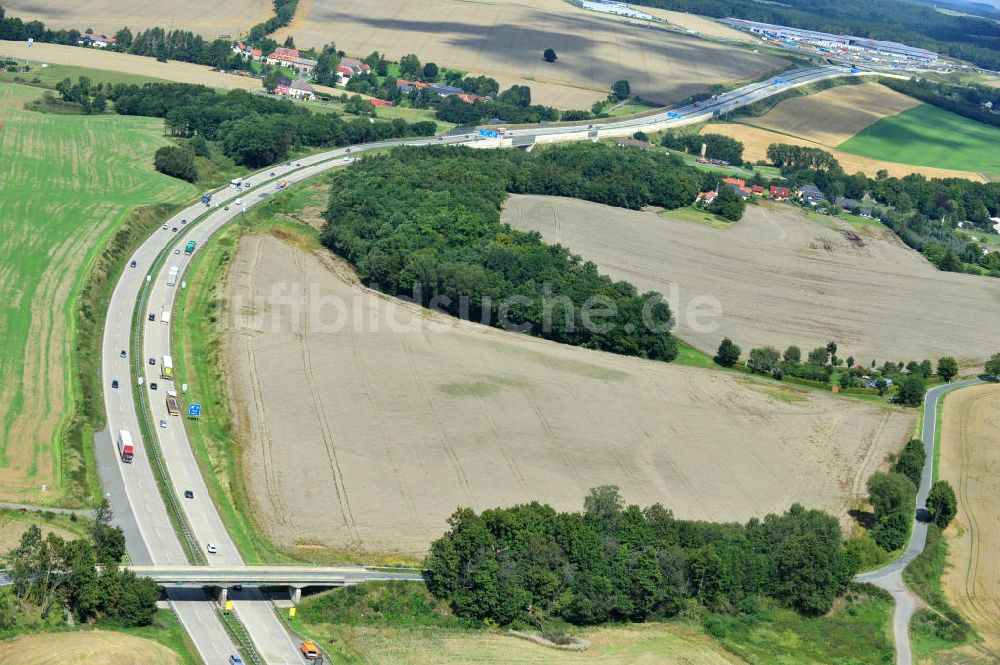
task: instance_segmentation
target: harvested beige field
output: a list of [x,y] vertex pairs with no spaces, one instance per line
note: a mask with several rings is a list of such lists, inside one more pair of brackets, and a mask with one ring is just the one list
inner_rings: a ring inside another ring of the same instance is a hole
[[884,169],[892,176],[903,177],[912,173],[918,173],[930,178],[964,178],[984,183],[983,177],[977,173],[922,166],[909,165],[864,157],[841,151],[816,142],[740,123],[718,124],[714,123],[705,126],[702,131],[708,133],[719,133],[736,139],[744,143],[744,159],[749,161],[766,160],[766,151],[769,144],[780,143],[818,148],[830,153],[836,158],[847,173],[862,172],[873,178],[879,170]]
[[[0,555],[5,554],[19,545],[21,538],[24,533],[32,525],[28,521],[14,519],[0,515]],[[41,525],[43,534],[53,533],[67,540],[72,540],[76,538],[76,535],[64,529]]]
[[[493,76],[505,87],[515,84],[530,85],[535,101],[563,108],[586,108],[606,96],[614,80],[628,79],[633,93],[661,103],[680,100],[713,84],[753,79],[782,66],[782,60],[737,49],[579,9],[561,0],[429,0],[417,4],[404,0],[386,0],[377,3],[355,0],[332,2],[301,0],[295,21],[275,36],[280,43],[289,33],[300,46],[321,46],[331,41],[351,55],[364,56],[376,50],[395,60],[409,53],[442,66]],[[557,51],[558,63],[545,63],[540,56],[546,47]]]
[[7,665],[50,665],[54,663],[70,663],[84,665],[179,665],[181,661],[177,654],[166,647],[153,641],[121,633],[101,631],[88,631],[75,633],[67,632],[26,635],[0,642],[0,663]]
[[983,385],[962,389],[948,396],[944,403],[939,472],[939,477],[950,482],[956,490],[958,501],[958,513],[955,524],[950,530],[948,564],[942,582],[944,591],[963,616],[973,624],[983,640],[982,646],[996,654],[1000,654],[1000,562],[996,555],[1000,548],[1000,448],[997,444],[1000,430],[1000,385]]
[[[206,66],[174,61],[162,63],[153,58],[107,51],[36,42],[31,49],[32,66],[38,67],[40,63],[70,65],[115,71],[225,89],[261,90],[262,86],[260,79],[225,74],[217,72]],[[23,60],[25,56],[24,43],[0,40],[0,56]]]
[[[940,272],[878,224],[856,229],[845,222],[826,217],[813,221],[792,205],[767,203],[748,207],[742,221],[721,229],[646,212],[632,211],[569,199],[512,195],[504,209],[504,219],[516,229],[540,231],[547,241],[560,243],[591,261],[612,277],[630,281],[640,289],[665,293],[673,302],[680,337],[702,350],[713,354],[723,337],[731,337],[747,354],[752,347],[799,345],[804,351],[836,340],[840,357],[854,356],[860,362],[919,359],[955,355],[965,364],[980,365],[997,350],[995,331],[1000,325],[1000,279]],[[722,316],[713,316],[705,303],[718,303]]]
[[695,14],[648,7],[642,7],[641,11],[646,12],[684,29],[703,35],[745,42],[758,42],[759,40],[749,33],[730,28],[712,18]]
[[[842,514],[889,451],[897,450],[912,432],[914,413],[722,373],[641,360],[564,346],[442,316],[361,288],[350,270],[327,254],[313,255],[269,237],[253,236],[242,239],[228,278],[223,348],[235,428],[245,452],[243,462],[255,518],[271,540],[280,545],[355,547],[365,551],[423,553],[457,506],[484,508],[537,499],[563,509],[579,509],[589,487],[617,484],[628,501],[646,504],[661,502],[682,517],[739,521],[801,503]],[[280,289],[294,297],[296,287],[306,297],[299,309],[270,299]]]
[[190,31],[208,38],[215,38],[224,35],[237,35],[247,31],[254,25],[268,19],[273,12],[271,0],[215,0],[207,3],[196,0],[168,0],[165,4],[144,2],[123,2],[119,0],[89,0],[85,2],[65,0],[5,0],[4,5],[8,16],[16,16],[26,20],[40,20],[50,28],[78,29],[82,32],[89,27],[97,33],[111,35],[127,25],[133,32],[150,27]]
[[840,86],[809,95],[791,98],[778,103],[772,110],[760,117],[743,119],[742,122],[834,148],[875,122],[919,105],[919,101],[872,81],[858,85]]

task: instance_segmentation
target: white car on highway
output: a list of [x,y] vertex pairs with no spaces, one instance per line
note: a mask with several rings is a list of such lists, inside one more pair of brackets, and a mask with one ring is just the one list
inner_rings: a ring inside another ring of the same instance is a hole
[[217,548],[215,544],[209,543],[206,545],[206,549],[209,554],[216,554],[217,552]]

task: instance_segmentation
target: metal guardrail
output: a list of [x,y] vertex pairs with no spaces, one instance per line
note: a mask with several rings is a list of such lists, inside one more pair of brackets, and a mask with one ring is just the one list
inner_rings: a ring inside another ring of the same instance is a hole
[[[136,412],[149,455],[153,463],[153,470],[157,477],[157,484],[176,532],[181,536],[181,543],[189,562],[196,565],[207,565],[207,558],[198,546],[187,518],[176,499],[171,479],[160,448],[158,438],[150,422],[151,417],[145,383],[140,387],[136,381],[143,371],[141,348],[144,334],[145,312],[151,281],[147,281],[142,288],[133,313],[131,344],[131,351],[135,376],[132,381],[132,388],[136,397],[137,407]],[[157,257],[147,275],[154,275],[167,257],[168,248]]]
[[220,608],[215,601],[211,601],[214,609],[219,619],[227,633],[234,642],[245,661],[257,665],[267,665],[254,644],[241,620],[233,613]]

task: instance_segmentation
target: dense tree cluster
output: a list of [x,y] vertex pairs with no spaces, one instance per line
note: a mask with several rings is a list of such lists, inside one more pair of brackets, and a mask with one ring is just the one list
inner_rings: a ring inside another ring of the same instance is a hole
[[677,355],[676,344],[668,332],[673,323],[669,308],[658,293],[639,294],[633,286],[599,274],[595,265],[569,253],[564,247],[544,244],[538,234],[514,231],[500,222],[500,208],[508,192],[569,196],[633,209],[652,204],[673,208],[688,204],[697,190],[697,173],[673,158],[598,144],[569,144],[527,154],[513,151],[484,151],[451,147],[400,148],[387,155],[366,159],[335,175],[322,238],[326,245],[356,265],[364,281],[391,294],[411,296],[419,284],[418,301],[453,315],[519,330],[569,344],[669,361]]
[[114,85],[107,94],[116,111],[124,115],[140,115],[164,118],[167,131],[174,136],[186,138],[197,137],[220,143],[226,155],[245,166],[259,167],[284,159],[292,148],[340,146],[407,136],[430,136],[436,131],[435,123],[428,121],[409,123],[401,119],[371,122],[366,118],[345,119],[336,114],[317,114],[288,100],[277,100],[237,90],[221,94],[207,87],[180,83],[152,83],[141,85]]
[[195,164],[195,153],[193,149],[187,146],[163,146],[156,151],[154,158],[154,169],[166,175],[192,182],[197,181],[197,170]]
[[911,439],[894,461],[892,467],[892,472],[902,474],[911,480],[915,486],[920,484],[924,464],[926,460],[926,455],[923,442],[918,439]]
[[[636,0],[635,4],[716,17],[734,17],[832,33],[896,41],[933,50],[948,56],[968,60],[991,70],[1000,70],[1000,52],[995,47],[1000,36],[1000,24],[989,19],[937,12],[934,4],[916,4],[903,0],[883,0],[879,2],[867,2],[863,0],[790,0],[781,3],[761,2],[754,0]],[[1000,16],[984,4],[977,4],[976,14],[991,10],[993,20]],[[961,12],[969,12],[967,5],[961,5]]]
[[578,625],[627,620],[637,621],[677,615],[692,599],[715,611],[736,612],[754,607],[759,597],[769,597],[810,616],[825,613],[848,584],[859,562],[843,548],[838,520],[822,512],[794,505],[785,513],[742,524],[720,524],[680,520],[662,506],[625,506],[615,486],[594,488],[585,499],[583,513],[562,513],[538,502],[479,513],[459,508],[449,520],[450,531],[433,543],[427,561],[429,591],[449,601],[456,615],[508,624],[558,618]]
[[706,146],[706,157],[711,159],[722,160],[738,166],[743,163],[743,154],[744,146],[740,141],[724,135],[711,133],[697,134],[668,130],[661,139],[661,144],[666,148],[683,151],[693,154],[700,154],[702,143]]
[[149,624],[156,610],[155,604],[159,597],[159,587],[150,580],[137,577],[128,570],[120,570],[118,566],[125,552],[124,537],[120,528],[110,526],[110,511],[105,502],[98,510],[89,538],[67,540],[54,533],[44,535],[37,525],[30,526],[22,535],[18,545],[6,555],[6,567],[12,583],[11,587],[0,590],[0,629],[29,625],[37,620],[48,626],[62,623],[64,612],[70,613],[76,622],[101,621],[127,627]]
[[985,374],[994,377],[1000,377],[1000,353],[995,353],[985,364]]
[[915,511],[916,484],[907,476],[897,472],[884,473],[878,472],[870,477],[867,484],[870,501],[874,507],[875,524],[871,532],[872,537],[878,545],[887,551],[894,551],[902,547],[908,538]]
[[288,26],[291,22],[297,8],[298,0],[273,0],[273,6],[275,11],[275,15],[263,22],[252,27],[249,34],[249,41],[256,42],[266,37],[282,27]]
[[861,173],[847,175],[832,155],[819,149],[773,143],[767,150],[769,160],[781,169],[785,181],[771,183],[794,187],[804,184],[815,184],[831,202],[839,196],[860,200],[867,196],[881,222],[891,229],[909,246],[919,251],[939,269],[948,271],[982,273],[1000,277],[1000,252],[983,253],[983,246],[976,242],[964,239],[955,232],[958,223],[980,229],[983,233],[992,233],[990,217],[1000,215],[1000,182],[983,183],[961,178],[927,178],[918,174],[911,174],[902,178],[892,177],[882,170],[872,179]]

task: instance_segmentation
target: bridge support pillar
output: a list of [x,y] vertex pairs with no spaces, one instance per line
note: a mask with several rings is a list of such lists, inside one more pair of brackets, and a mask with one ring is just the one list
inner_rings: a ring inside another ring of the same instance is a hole
[[301,600],[301,587],[294,587],[289,587],[289,589],[292,605],[298,605]]
[[223,586],[224,587],[220,587],[217,596],[217,600],[220,606],[224,608],[228,599],[228,588]]

